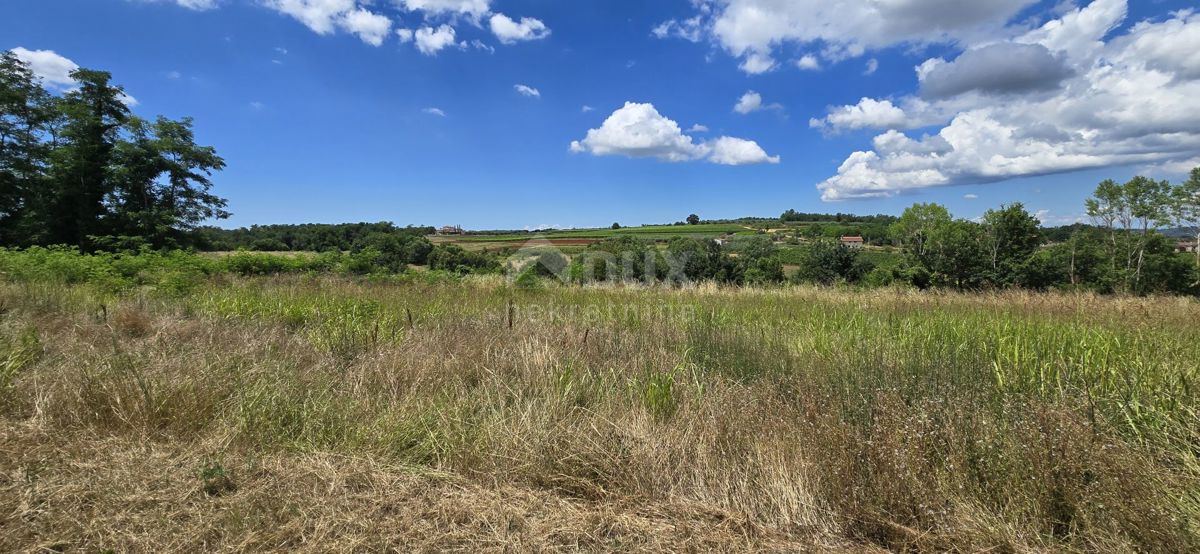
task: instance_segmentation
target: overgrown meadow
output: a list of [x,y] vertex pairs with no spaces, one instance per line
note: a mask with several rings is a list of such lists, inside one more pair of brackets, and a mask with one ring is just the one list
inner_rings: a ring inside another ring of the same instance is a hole
[[896,289],[657,287],[631,285],[514,287],[501,277],[412,272],[386,278],[356,276],[316,257],[162,254],[80,256],[70,250],[0,251],[0,551],[258,551],[709,550],[1124,551],[1186,552],[1200,548],[1200,345],[1195,336],[1200,304],[1191,298],[1143,298],[1003,292],[965,295]]

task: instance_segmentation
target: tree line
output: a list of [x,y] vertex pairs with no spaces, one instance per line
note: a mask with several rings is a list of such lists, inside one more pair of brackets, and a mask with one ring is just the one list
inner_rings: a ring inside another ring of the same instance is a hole
[[0,243],[11,246],[68,245],[89,250],[147,245],[158,248],[186,246],[191,240],[193,231],[201,222],[228,217],[225,200],[211,193],[211,175],[226,166],[212,147],[196,145],[192,119],[171,120],[162,116],[148,121],[132,114],[125,102],[128,97],[107,72],[79,68],[70,74],[76,85],[59,96],[49,92],[28,66],[10,50],[0,54]]
[[[1109,179],[1101,183],[1084,205],[1093,225],[1076,225],[1048,230],[1018,202],[988,211],[977,221],[953,218],[944,206],[933,204],[914,204],[890,228],[890,237],[905,252],[904,262],[882,274],[866,274],[878,283],[905,282],[922,288],[941,286],[968,289],[1017,287],[1037,290],[1056,289],[1089,290],[1102,293],[1154,294],[1158,293],[1197,294],[1200,287],[1200,248],[1190,259],[1176,250],[1177,242],[1158,231],[1173,225],[1191,229],[1200,235],[1200,168],[1194,169],[1186,180],[1178,184],[1137,176],[1122,184]],[[844,275],[846,281],[853,281],[853,275]]]
[[210,226],[201,227],[195,231],[195,242],[198,249],[209,251],[222,251],[247,250],[269,252],[323,252],[333,250],[350,251],[376,235],[402,235],[406,237],[421,237],[434,234],[435,228],[428,226],[414,226],[400,227],[390,222],[373,223],[325,224],[296,224],[256,225],[246,228],[226,229]]

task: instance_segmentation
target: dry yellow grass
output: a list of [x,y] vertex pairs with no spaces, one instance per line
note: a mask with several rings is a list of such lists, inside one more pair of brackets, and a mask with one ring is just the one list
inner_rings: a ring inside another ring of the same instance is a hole
[[1200,348],[1185,333],[1200,315],[1196,301],[1005,293],[976,296],[888,291],[861,293],[815,289],[739,291],[703,286],[670,291],[625,286],[517,291],[494,279],[438,286],[388,286],[325,277],[220,281],[178,300],[138,294],[115,298],[81,287],[0,284],[2,353],[14,371],[0,401],[0,550],[162,551],[790,551],[887,549],[933,551],[1184,551],[1197,547],[1197,402],[1188,380],[1196,377]]

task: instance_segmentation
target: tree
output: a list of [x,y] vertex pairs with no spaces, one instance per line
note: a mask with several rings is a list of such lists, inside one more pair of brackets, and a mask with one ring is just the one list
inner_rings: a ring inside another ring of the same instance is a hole
[[1172,193],[1172,215],[1179,226],[1191,227],[1196,234],[1196,243],[1195,253],[1196,269],[1200,272],[1200,166],[1192,170],[1188,180],[1173,188]]
[[1040,222],[1026,211],[1022,203],[1009,204],[998,210],[988,210],[983,217],[987,251],[990,261],[992,279],[999,284],[1015,284],[1019,277],[1020,268],[1037,250],[1041,243]]
[[105,212],[104,200],[114,189],[113,170],[113,155],[122,127],[129,118],[129,110],[122,101],[124,93],[121,88],[110,84],[111,74],[79,68],[70,74],[79,87],[65,94],[59,105],[65,121],[62,133],[63,144],[51,153],[51,174],[42,216],[48,243],[76,245],[82,248],[90,247],[89,236],[99,234],[101,217]]
[[206,220],[227,218],[226,201],[212,194],[210,178],[214,172],[223,169],[225,164],[212,147],[195,145],[191,119],[175,121],[160,117],[152,123],[133,116],[125,126],[130,138],[117,144],[114,155],[115,166],[112,189],[107,203],[112,210],[108,217],[108,231],[113,234],[144,237],[150,244],[160,247],[176,245],[200,223]]
[[925,260],[931,235],[941,226],[950,223],[952,219],[948,210],[943,206],[933,203],[924,204],[918,203],[907,208],[899,219],[890,227],[890,234],[894,240],[899,241],[904,248],[920,262]]
[[813,243],[805,250],[801,266],[795,279],[826,285],[834,284],[838,282],[856,283],[872,270],[871,264],[861,259],[861,249],[853,248],[834,240],[821,240]]
[[53,115],[53,102],[50,96],[39,84],[29,66],[10,51],[0,52],[0,244],[28,243],[31,230],[27,226],[32,197],[40,190],[47,160],[48,147],[40,138]]
[[700,223],[700,219],[698,215],[694,214],[690,214],[686,219],[687,224],[692,225],[697,225]]
[[719,245],[715,241],[681,237],[673,237],[667,245],[667,254],[676,268],[682,268],[683,277],[689,280],[696,281],[714,279],[719,269],[721,253]]
[[983,245],[984,233],[981,225],[965,220],[954,220],[937,226],[928,238],[926,256],[928,260],[928,266],[934,273],[961,290],[977,285],[981,272],[987,266],[987,257]]
[[1134,248],[1136,252],[1136,261],[1132,263],[1134,270],[1134,286],[1139,287],[1145,264],[1146,246],[1151,234],[1151,229],[1169,225],[1171,221],[1171,184],[1167,181],[1157,181],[1141,176],[1136,176],[1124,185],[1130,208],[1130,212],[1137,224],[1140,233]]
[[1087,213],[1097,226],[1107,229],[1109,237],[1109,254],[1113,271],[1117,269],[1118,250],[1117,235],[1117,225],[1119,221],[1127,227],[1130,220],[1127,215],[1128,209],[1121,186],[1111,179],[1106,179],[1099,184],[1092,197],[1085,201]]
[[128,100],[121,87],[111,84],[111,74],[82,68],[70,73],[77,85],[60,97],[52,96],[13,52],[0,53],[0,245],[64,244],[86,249],[110,247],[124,248],[142,245],[175,246],[189,237],[202,221],[227,217],[224,200],[211,193],[211,175],[225,166],[213,148],[196,146],[190,118],[175,122],[161,117],[151,123],[132,116],[124,102]]
[[1109,233],[1109,252],[1114,273],[1120,273],[1125,290],[1139,289],[1145,262],[1146,246],[1154,233],[1152,229],[1170,224],[1172,217],[1172,207],[1175,203],[1172,197],[1172,188],[1167,181],[1157,181],[1141,176],[1136,176],[1122,185],[1110,180],[1103,181],[1086,203],[1088,213],[1096,223],[1106,227]]
[[617,230],[621,229],[621,225],[618,223],[614,222],[611,227],[612,230]]

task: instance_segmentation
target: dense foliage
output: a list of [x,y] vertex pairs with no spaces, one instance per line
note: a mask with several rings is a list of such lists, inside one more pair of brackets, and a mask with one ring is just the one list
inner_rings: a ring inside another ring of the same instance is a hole
[[326,224],[272,225],[255,225],[248,228],[226,229],[208,226],[199,228],[196,232],[198,248],[210,251],[229,251],[241,249],[260,251],[322,252],[329,250],[349,251],[378,235],[426,236],[435,233],[434,227],[399,227],[389,222],[374,223]]
[[64,244],[87,250],[135,246],[174,247],[188,243],[191,231],[203,221],[228,217],[225,200],[211,194],[210,176],[225,165],[213,148],[196,145],[190,119],[174,120],[160,117],[151,122],[130,114],[122,88],[111,83],[111,74],[80,68],[70,74],[77,85],[60,96],[50,95],[28,66],[11,52],[0,53],[0,244],[18,246]]

